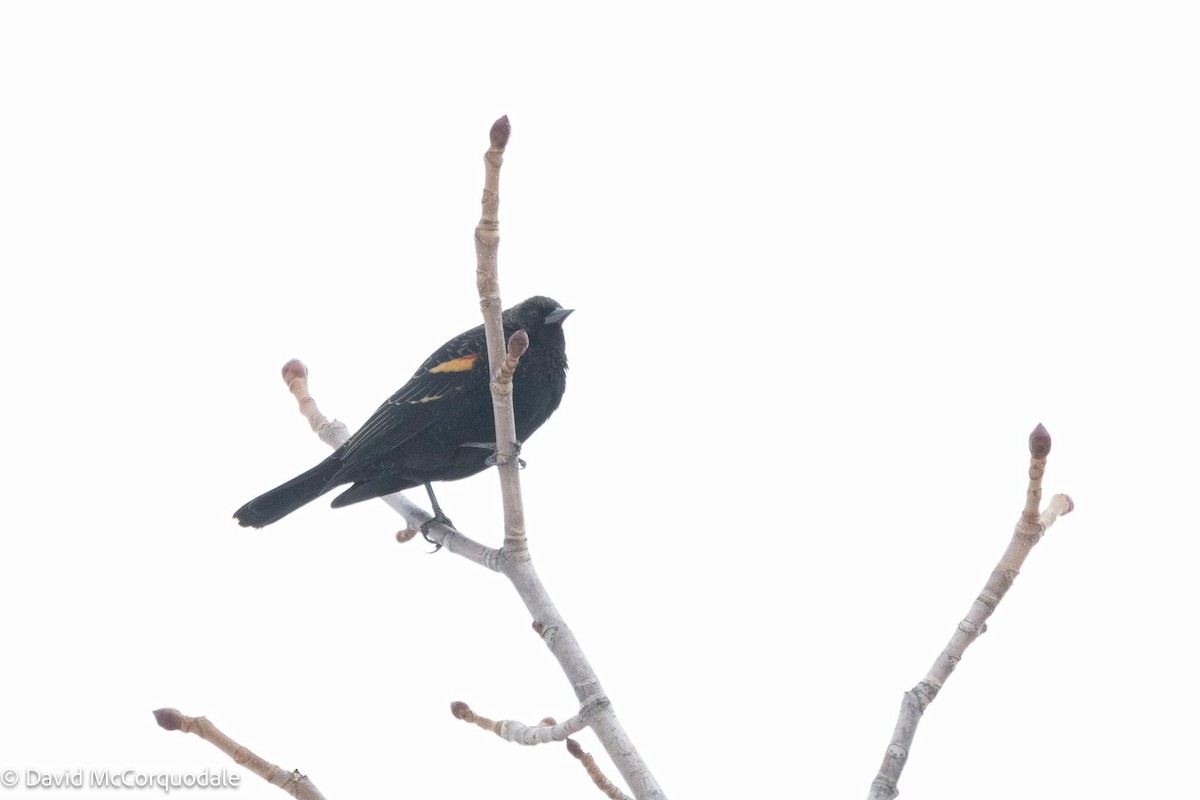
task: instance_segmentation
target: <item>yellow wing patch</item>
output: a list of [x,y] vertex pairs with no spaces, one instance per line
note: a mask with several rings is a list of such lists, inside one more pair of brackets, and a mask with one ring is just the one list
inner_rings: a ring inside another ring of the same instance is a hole
[[409,400],[408,404],[419,404],[439,400],[445,395],[437,394],[435,395],[428,395],[416,400]]
[[429,369],[428,373],[464,372],[472,369],[479,356],[478,354],[469,354],[439,364]]

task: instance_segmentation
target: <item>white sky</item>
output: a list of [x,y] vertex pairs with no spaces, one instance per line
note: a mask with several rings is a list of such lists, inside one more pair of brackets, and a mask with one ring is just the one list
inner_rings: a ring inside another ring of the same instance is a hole
[[[603,5],[213,3],[8,3],[0,7],[0,331],[6,447],[0,567],[0,770],[221,770],[230,762],[200,740],[156,729],[149,711],[164,705],[209,718],[270,760],[308,772],[328,797],[598,797],[562,748],[518,749],[450,718],[448,703],[462,698],[490,717],[570,717],[574,698],[505,582],[455,557],[392,541],[400,520],[379,502],[334,512],[322,501],[257,534],[230,521],[234,508],[324,457],[277,375],[288,357],[305,359],[321,409],[355,427],[444,339],[477,323],[473,243],[489,124],[507,112],[514,128],[502,178],[502,286],[508,303],[545,293],[578,310],[566,325],[572,369],[562,410],[526,447],[525,493],[535,560],[639,747],[670,797],[865,797],[905,691],[922,678],[1002,553],[1024,498],[1027,434],[1040,420],[1055,437],[1045,491],[1071,493],[1078,505],[1034,551],[1013,590],[923,721],[900,789],[907,798],[1173,797],[1195,786],[1197,533],[1196,222],[1200,206],[1197,15],[1188,3],[887,3]],[[443,487],[439,496],[462,530],[499,544],[497,482],[489,474]],[[282,797],[245,771],[237,798]]]

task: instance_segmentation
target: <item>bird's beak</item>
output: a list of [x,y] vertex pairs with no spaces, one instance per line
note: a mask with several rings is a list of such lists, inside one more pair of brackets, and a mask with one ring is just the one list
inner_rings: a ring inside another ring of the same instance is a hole
[[567,318],[575,309],[566,309],[560,308],[547,315],[544,320],[544,324],[547,325],[559,324]]

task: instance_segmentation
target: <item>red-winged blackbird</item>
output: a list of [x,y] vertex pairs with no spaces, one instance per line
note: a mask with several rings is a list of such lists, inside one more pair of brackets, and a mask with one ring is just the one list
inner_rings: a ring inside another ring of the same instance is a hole
[[[492,459],[496,440],[484,327],[480,325],[449,340],[426,360],[407,383],[387,400],[342,447],[315,467],[240,507],[234,516],[242,526],[267,526],[339,485],[354,484],[335,498],[331,506],[338,507],[436,481],[457,480],[483,471]],[[505,339],[524,328],[530,341],[514,375],[513,399],[518,440],[523,443],[558,407],[565,389],[567,362],[562,322],[572,312],[548,297],[532,297],[503,312]]]

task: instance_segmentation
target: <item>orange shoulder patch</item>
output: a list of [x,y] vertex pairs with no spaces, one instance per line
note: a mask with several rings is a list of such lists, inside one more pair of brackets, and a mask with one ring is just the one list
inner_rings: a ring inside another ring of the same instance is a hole
[[439,364],[429,369],[429,373],[463,372],[472,369],[476,361],[480,356],[477,354],[469,354]]

